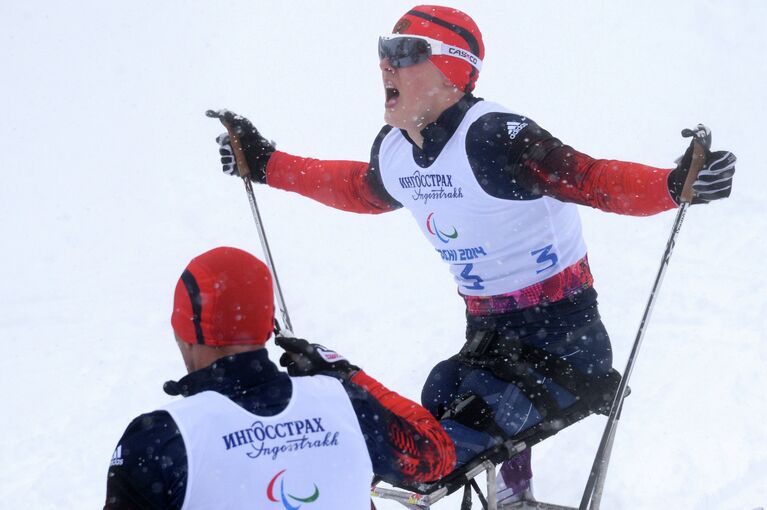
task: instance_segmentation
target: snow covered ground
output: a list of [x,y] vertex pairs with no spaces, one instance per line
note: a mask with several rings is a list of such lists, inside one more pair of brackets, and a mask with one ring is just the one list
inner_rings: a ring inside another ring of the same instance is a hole
[[[4,100],[0,133],[0,265],[4,272],[0,289],[0,506],[10,509],[97,508],[103,503],[106,469],[116,441],[131,418],[167,401],[161,383],[184,373],[169,326],[173,286],[189,258],[219,244],[261,252],[241,183],[221,175],[214,138],[222,128],[203,114],[206,109],[227,107],[247,115],[284,150],[317,157],[367,160],[370,143],[382,124],[383,96],[375,49],[377,36],[388,31],[411,2],[146,1],[120,2],[0,2],[0,91]],[[761,204],[765,188],[764,139],[767,4],[758,0],[474,2],[455,0],[450,4],[470,12],[484,32],[487,55],[476,93],[531,117],[566,142],[591,155],[668,166],[687,146],[678,130],[704,121],[713,128],[715,148],[729,148],[740,157],[734,193],[729,201],[689,211],[631,383],[633,389],[616,440],[603,505],[607,509],[750,509],[767,504],[767,377],[766,219]],[[256,189],[296,333],[334,347],[393,388],[416,400],[431,365],[455,352],[462,341],[462,306],[446,269],[403,211],[374,218],[344,214],[279,191]],[[612,336],[617,368],[623,367],[674,217],[672,212],[649,218],[620,217],[584,209],[582,215],[604,320]],[[540,499],[574,505],[579,499],[605,420],[593,417],[534,448],[535,486]],[[455,497],[436,508],[457,508]],[[380,509],[400,508],[382,501]]]

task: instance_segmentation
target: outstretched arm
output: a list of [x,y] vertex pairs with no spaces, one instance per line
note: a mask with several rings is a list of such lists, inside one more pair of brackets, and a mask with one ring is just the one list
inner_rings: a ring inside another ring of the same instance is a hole
[[339,160],[322,160],[300,157],[276,150],[274,143],[265,138],[248,119],[227,110],[208,110],[207,115],[221,120],[228,130],[217,137],[223,172],[235,176],[241,176],[238,162],[248,167],[245,173],[252,181],[300,194],[334,208],[357,213],[377,214],[400,208],[400,204],[390,196],[383,186],[377,166],[378,145],[388,131],[385,127],[374,142],[370,163]]
[[523,156],[522,164],[517,175],[520,183],[545,195],[564,201],[594,207],[604,211],[627,215],[643,216],[654,214],[677,207],[670,193],[667,181],[672,169],[662,169],[636,163],[593,158],[580,152],[552,137],[534,144]]
[[[558,199],[595,207],[605,211],[631,215],[649,215],[677,207],[681,201],[681,194],[691,166],[693,147],[692,141],[674,169],[662,169],[636,163],[592,158],[560,143],[552,137],[534,144],[523,156],[522,167],[528,171],[519,172],[520,181]],[[735,170],[736,157],[729,151],[712,152],[706,148],[703,167],[692,183],[693,194],[692,204],[701,204],[729,197]],[[710,129],[699,123],[697,130],[710,141]],[[693,130],[684,130],[681,135],[690,137]]]
[[346,390],[356,414],[365,438],[375,473],[389,483],[433,481],[447,475],[455,466],[455,447],[446,432],[426,409],[414,402],[395,393],[336,353],[317,344],[310,344],[304,339],[277,337],[275,342],[287,351],[279,361],[293,377],[320,374],[338,378]]
[[273,154],[266,170],[266,182],[269,186],[298,193],[332,207],[346,211],[358,213],[377,214],[397,209],[400,205],[391,198],[380,183],[380,179],[367,163],[353,161],[321,160],[299,157],[278,151]]
[[486,192],[493,196],[506,199],[532,199],[542,196],[548,196],[559,200],[593,207],[610,212],[633,215],[648,215],[677,207],[669,191],[667,180],[671,170],[627,162],[593,158],[565,145],[530,119],[511,113],[491,113],[482,117],[472,124],[467,135],[467,152],[477,180]]
[[[528,199],[543,195],[619,214],[641,216],[654,214],[677,207],[680,202],[680,194],[690,166],[692,143],[674,169],[663,169],[637,163],[593,158],[564,144],[529,119],[513,114],[488,114],[470,127],[467,144],[473,169],[485,191],[501,198],[519,198]],[[729,197],[737,158],[728,151],[707,152],[704,166],[693,185],[695,192],[693,205]],[[703,124],[697,127],[710,139],[710,131]],[[497,133],[488,142],[487,131]]]
[[373,144],[369,163],[350,161],[322,160],[298,157],[278,152],[271,158],[266,170],[266,181],[270,186],[298,193],[335,208],[356,213],[379,214],[397,209],[402,206],[385,190],[378,166],[378,154],[381,142],[391,128],[387,126],[380,131]]
[[363,371],[359,371],[347,381],[342,381],[359,419],[377,475],[391,483],[432,481],[446,476],[455,466],[456,461],[454,444],[435,418],[422,406],[390,390]]

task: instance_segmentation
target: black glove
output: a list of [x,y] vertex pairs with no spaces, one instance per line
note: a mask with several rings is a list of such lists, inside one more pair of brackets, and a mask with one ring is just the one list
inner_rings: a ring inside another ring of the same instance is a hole
[[231,143],[229,129],[236,136],[240,143],[250,170],[250,180],[260,183],[266,183],[266,167],[271,156],[275,150],[275,144],[262,136],[249,120],[228,110],[224,109],[216,111],[210,110],[206,112],[207,117],[219,118],[229,131],[220,135],[216,138],[219,148],[223,170],[226,174],[239,176],[239,172]]
[[711,141],[711,131],[705,126],[701,124],[694,130],[684,129],[681,134],[686,137],[693,137],[693,140],[685,153],[678,161],[677,168],[670,173],[668,179],[668,187],[673,199],[679,204],[681,195],[693,157],[693,149],[695,140],[705,148],[705,162],[693,185],[693,197],[692,204],[699,204],[729,197],[731,191],[736,159],[735,155],[728,151],[721,151],[711,152],[709,149]]
[[222,133],[216,137],[216,141],[219,145],[219,153],[221,156],[222,169],[225,174],[233,176],[239,176],[239,172],[230,142],[228,133]]
[[280,365],[287,368],[288,374],[292,376],[304,376],[320,374],[330,375],[346,381],[361,369],[351,364],[341,355],[318,344],[311,344],[304,339],[281,336],[276,336],[275,343],[286,351],[280,358]]

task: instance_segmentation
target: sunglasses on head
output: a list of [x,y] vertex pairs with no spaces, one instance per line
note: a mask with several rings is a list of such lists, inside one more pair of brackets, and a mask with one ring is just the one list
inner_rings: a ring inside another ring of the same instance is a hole
[[475,55],[468,51],[458,47],[447,44],[437,40],[422,36],[395,34],[379,36],[378,50],[380,60],[387,59],[392,67],[397,68],[409,67],[423,62],[433,55],[446,55],[461,59],[469,63],[477,69],[481,69],[482,61]]

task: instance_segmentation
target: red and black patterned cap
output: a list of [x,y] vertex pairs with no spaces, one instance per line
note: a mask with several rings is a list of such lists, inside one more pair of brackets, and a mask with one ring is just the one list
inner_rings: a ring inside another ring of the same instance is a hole
[[[430,5],[420,5],[413,8],[400,18],[394,28],[392,33],[419,35],[439,40],[447,44],[462,48],[477,56],[480,60],[484,60],[484,47],[481,33],[474,20],[462,11],[449,7]],[[467,93],[473,90],[478,77],[479,71],[469,63],[461,59],[445,55],[435,55],[429,58],[445,76],[460,89]]]
[[274,327],[274,301],[271,275],[266,265],[254,256],[240,249],[228,247],[219,247],[204,253],[193,259],[187,266],[176,285],[171,323],[175,334],[186,343],[213,346],[240,345],[264,345],[271,335]]

